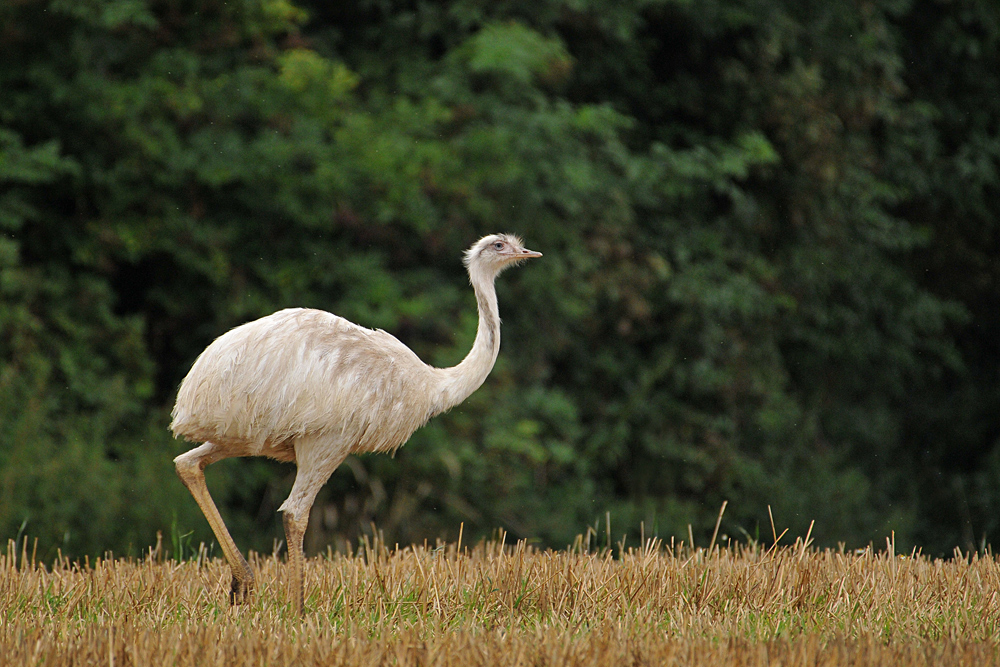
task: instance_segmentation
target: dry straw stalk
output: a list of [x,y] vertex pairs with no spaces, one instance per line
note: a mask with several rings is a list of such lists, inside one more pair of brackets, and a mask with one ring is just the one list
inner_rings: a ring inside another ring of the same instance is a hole
[[154,551],[141,561],[108,558],[81,564],[61,559],[47,567],[10,545],[0,561],[0,662],[5,665],[198,665],[221,664],[312,665],[912,665],[1000,664],[1000,570],[994,558],[971,555],[942,560],[869,549],[854,553],[809,548],[807,540],[774,549],[744,545],[691,550],[650,540],[640,548],[590,552],[581,540],[565,551],[538,550],[522,542],[512,546],[492,541],[461,549],[455,544],[391,549],[367,542],[354,554],[328,554],[306,562],[306,618],[297,618],[286,595],[282,559],[251,556],[259,587],[249,605],[228,607],[229,567],[202,551],[195,560],[177,563]]

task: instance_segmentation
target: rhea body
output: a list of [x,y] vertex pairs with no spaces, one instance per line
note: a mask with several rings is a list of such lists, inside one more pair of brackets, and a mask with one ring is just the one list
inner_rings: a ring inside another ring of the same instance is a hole
[[296,463],[297,471],[291,493],[279,509],[283,514],[294,605],[303,610],[303,540],[309,513],[318,491],[350,453],[394,451],[430,418],[462,402],[485,381],[497,358],[500,344],[500,321],[493,279],[506,268],[542,254],[525,249],[519,238],[503,234],[483,237],[465,253],[465,262],[478,304],[479,322],[474,345],[462,362],[452,368],[432,368],[396,338],[384,331],[367,329],[323,310],[290,308],[234,328],[211,343],[196,360],[179,388],[171,425],[174,436],[204,443],[174,459],[177,472],[206,516],[232,570],[231,603],[245,602],[253,587],[254,575],[229,533],[205,485],[203,470],[209,464],[228,457],[263,456]]

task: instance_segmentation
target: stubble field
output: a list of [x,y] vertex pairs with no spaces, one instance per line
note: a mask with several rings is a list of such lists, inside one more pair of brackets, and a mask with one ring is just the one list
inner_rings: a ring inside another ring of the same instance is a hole
[[305,618],[294,617],[285,594],[283,558],[251,556],[258,586],[250,604],[233,609],[227,603],[229,572],[223,561],[202,554],[186,562],[171,561],[155,551],[142,560],[109,559],[80,563],[33,563],[30,550],[9,548],[0,558],[0,662],[4,665],[302,665],[978,665],[1000,664],[1000,568],[994,558],[958,555],[946,560],[892,553],[892,549],[849,552],[811,549],[801,541],[785,547],[737,546],[692,549],[651,540],[640,548],[589,550],[581,539],[574,548],[556,552],[490,541],[470,548],[456,544],[399,548],[365,544],[355,553],[322,556],[307,560]]

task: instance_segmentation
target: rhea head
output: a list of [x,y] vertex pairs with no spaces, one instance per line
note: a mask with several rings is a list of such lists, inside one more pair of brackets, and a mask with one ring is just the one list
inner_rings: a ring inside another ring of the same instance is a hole
[[474,271],[481,271],[495,276],[508,267],[517,265],[530,258],[542,257],[541,253],[524,248],[522,240],[514,235],[506,234],[492,234],[484,237],[471,246],[465,253],[464,262],[469,270],[470,274]]

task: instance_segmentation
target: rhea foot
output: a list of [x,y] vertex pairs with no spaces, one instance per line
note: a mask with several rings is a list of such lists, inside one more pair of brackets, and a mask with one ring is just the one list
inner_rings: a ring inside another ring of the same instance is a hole
[[238,576],[234,573],[231,584],[230,599],[230,603],[234,606],[241,605],[249,601],[254,585],[254,577],[249,568]]

